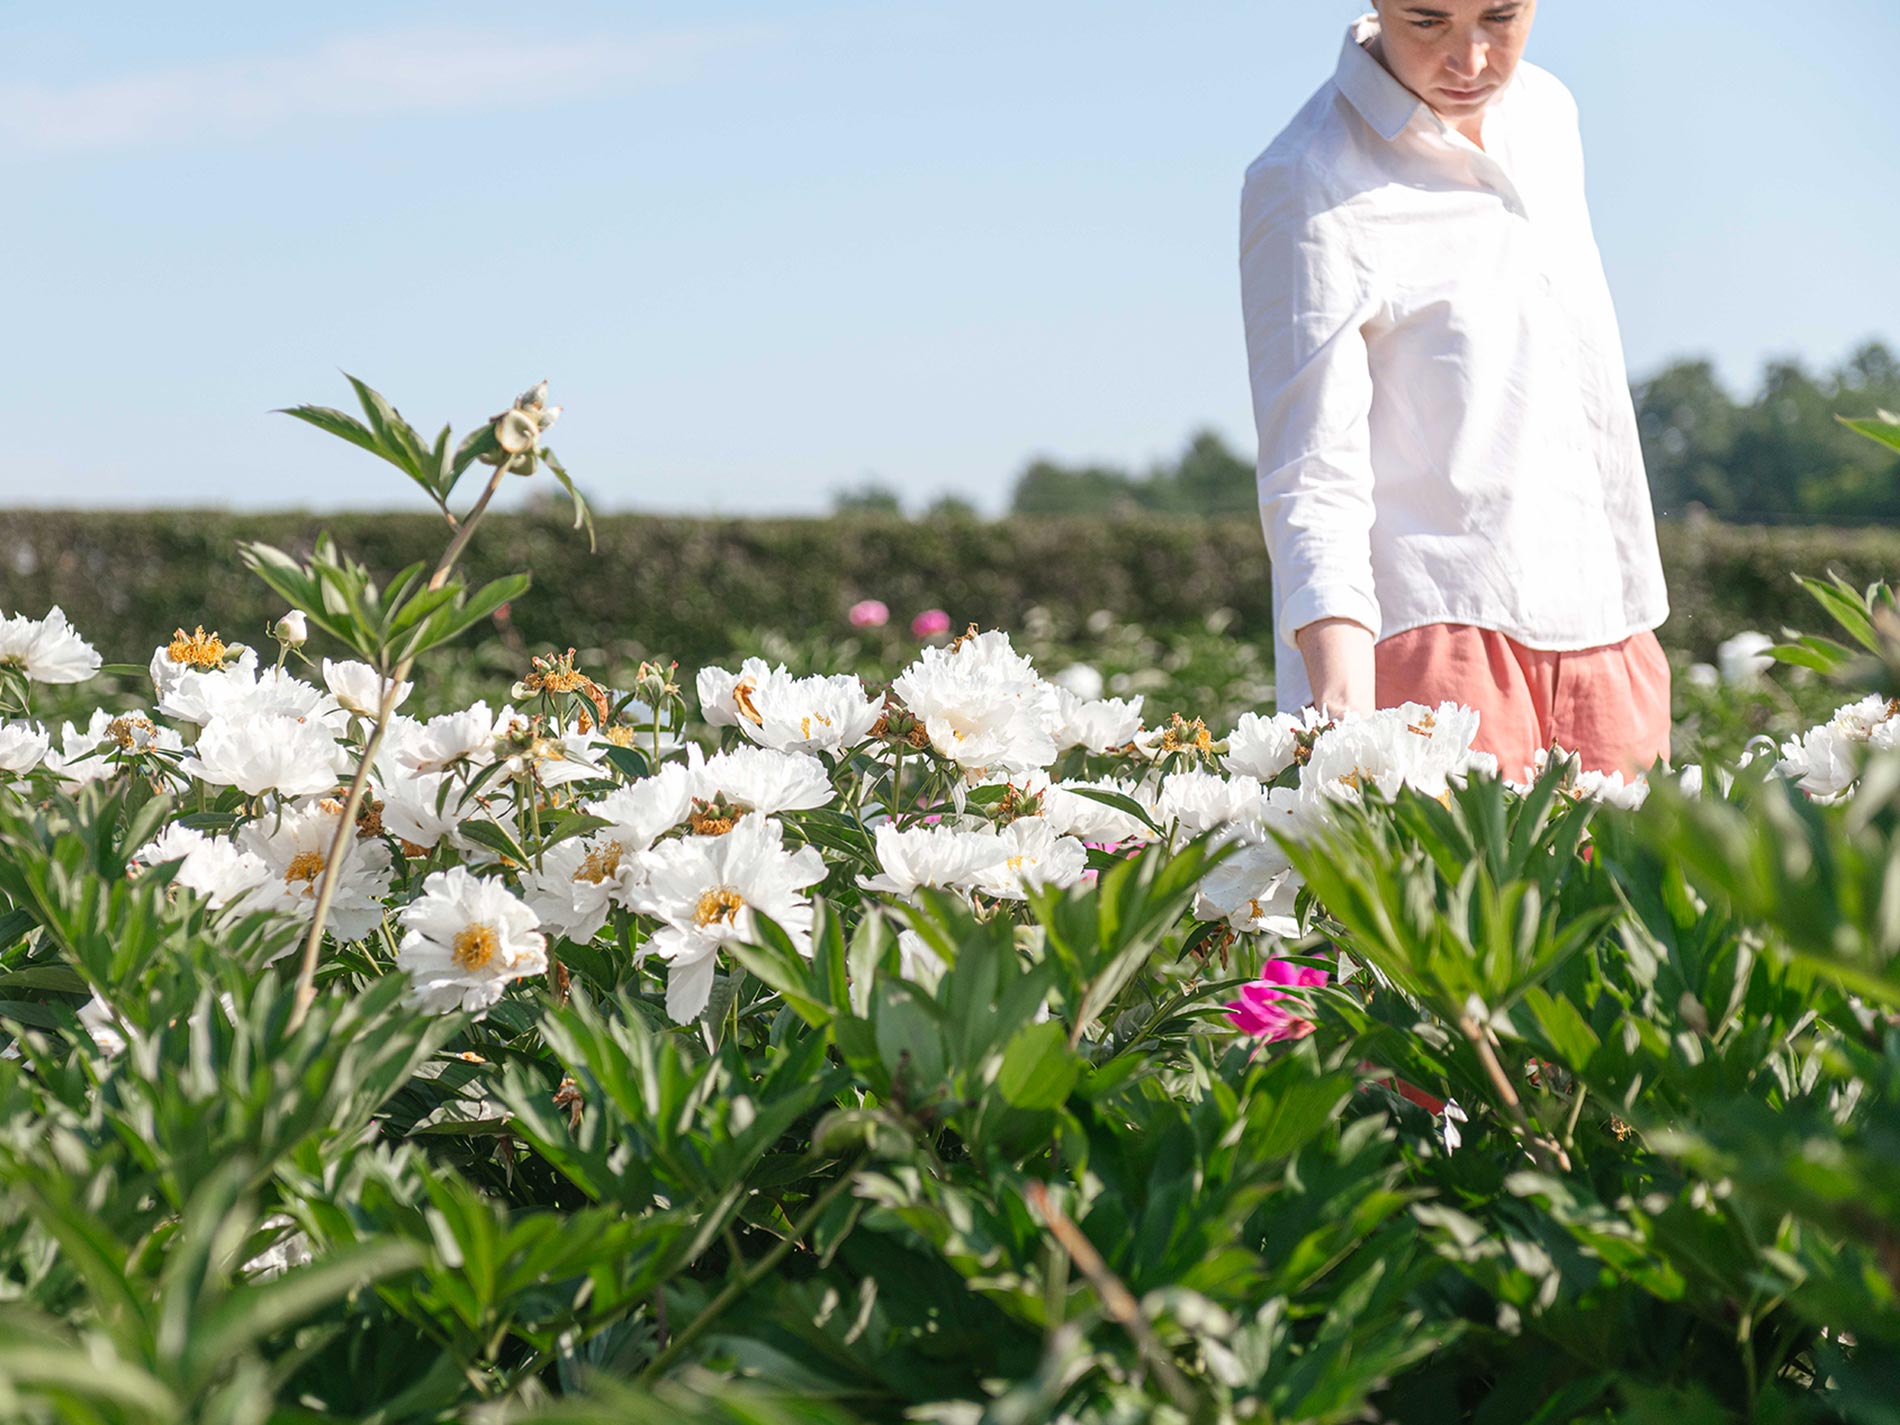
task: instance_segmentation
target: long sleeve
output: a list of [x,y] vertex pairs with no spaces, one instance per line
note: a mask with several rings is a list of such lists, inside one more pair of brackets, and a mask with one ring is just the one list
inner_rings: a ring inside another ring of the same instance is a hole
[[1354,250],[1350,217],[1327,199],[1314,174],[1302,162],[1262,162],[1249,172],[1241,203],[1240,270],[1253,406],[1259,445],[1257,476],[1262,523],[1278,594],[1276,624],[1279,639],[1291,648],[1295,631],[1323,617],[1345,616],[1380,634],[1381,616],[1374,586],[1370,540],[1374,514],[1370,424],[1373,389],[1363,328],[1381,308]]

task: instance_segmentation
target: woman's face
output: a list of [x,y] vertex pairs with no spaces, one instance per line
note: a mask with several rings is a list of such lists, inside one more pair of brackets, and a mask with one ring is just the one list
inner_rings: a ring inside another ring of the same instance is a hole
[[1529,37],[1536,8],[1535,0],[1375,0],[1381,24],[1382,60],[1398,80],[1449,121],[1476,116],[1511,78]]

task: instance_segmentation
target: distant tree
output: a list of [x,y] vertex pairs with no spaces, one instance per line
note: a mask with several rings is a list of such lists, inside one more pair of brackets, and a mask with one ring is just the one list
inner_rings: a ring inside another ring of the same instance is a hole
[[1158,463],[1142,476],[1100,465],[1066,467],[1044,458],[1031,463],[1018,478],[1012,499],[1012,512],[1023,514],[1096,514],[1149,510],[1202,515],[1224,515],[1253,509],[1256,499],[1252,461],[1233,452],[1215,432],[1204,429],[1192,436],[1184,453],[1175,461]]
[[973,521],[979,519],[979,512],[971,502],[958,495],[945,493],[941,495],[926,508],[923,516],[924,520],[948,520]]
[[1204,430],[1195,433],[1171,473],[1175,507],[1187,512],[1209,515],[1235,514],[1254,510],[1259,502],[1254,461],[1231,450],[1216,431]]
[[[1709,360],[1687,359],[1672,363],[1631,388],[1655,508],[1661,517],[1679,516],[1696,504],[1729,521],[1900,521],[1900,458],[1844,428],[1835,417],[1900,411],[1900,356],[1882,342],[1868,342],[1832,371],[1817,377],[1796,360],[1768,363],[1754,398],[1740,402],[1724,388]],[[1195,432],[1180,456],[1140,474],[1106,465],[1066,466],[1045,458],[1029,464],[1016,481],[1011,508],[1018,514],[1097,514],[1144,510],[1211,516],[1236,515],[1254,510],[1257,497],[1252,461],[1229,448],[1215,431]]]
[[901,515],[903,511],[901,499],[895,491],[874,477],[867,479],[855,488],[835,491],[832,497],[832,507],[835,514],[872,513]]
[[1139,508],[1132,478],[1124,471],[1098,466],[1067,468],[1045,459],[1032,462],[1018,478],[1013,494],[1011,509],[1018,514],[1101,514]]
[[1892,352],[1882,344],[1865,345],[1826,377],[1812,377],[1798,361],[1773,362],[1767,367],[1758,396],[1741,417],[1730,459],[1731,479],[1738,492],[1739,514],[1830,521],[1900,519],[1900,458],[1842,427],[1836,415],[1871,415],[1876,409],[1900,407],[1900,378]]
[[1681,514],[1690,502],[1698,502],[1719,515],[1730,516],[1736,512],[1735,492],[1731,488],[1729,466],[1739,411],[1707,359],[1675,363],[1636,386],[1633,393],[1639,432],[1656,512],[1665,517]]

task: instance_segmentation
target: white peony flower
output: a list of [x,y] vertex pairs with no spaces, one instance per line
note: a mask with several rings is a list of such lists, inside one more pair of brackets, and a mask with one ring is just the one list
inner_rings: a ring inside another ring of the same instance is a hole
[[237,901],[264,887],[272,879],[272,870],[262,857],[223,838],[202,837],[184,856],[172,884],[198,892],[215,910]]
[[[390,685],[369,663],[354,660],[336,661],[325,658],[321,666],[324,683],[338,704],[347,711],[373,719],[381,712],[381,700]],[[410,694],[414,684],[405,681],[397,684],[393,707],[400,707]]]
[[1153,787],[1124,778],[1093,782],[1071,780],[1052,785],[1043,793],[1042,817],[1061,834],[1073,836],[1087,843],[1146,843],[1153,840],[1156,833],[1133,814],[1081,794],[1087,791],[1112,792],[1131,799],[1160,824]]
[[697,674],[696,687],[704,720],[712,727],[736,726],[745,721],[757,723],[762,720],[754,702],[754,693],[760,686],[773,681],[784,681],[790,679],[783,665],[773,668],[760,658],[745,658],[738,673],[716,668],[704,668]]
[[697,746],[693,747],[687,765],[669,764],[654,773],[582,806],[583,812],[611,823],[608,828],[595,834],[617,840],[631,853],[646,851],[663,835],[686,821],[692,810],[693,798],[700,793],[701,764]]
[[39,765],[50,750],[50,736],[44,727],[24,721],[10,721],[0,725],[0,771],[17,775],[29,772]]
[[20,671],[31,681],[49,684],[67,684],[85,681],[96,675],[102,663],[101,656],[70,627],[62,610],[54,605],[43,620],[33,620],[22,615],[0,616],[0,666]]
[[173,822],[166,825],[160,833],[133,854],[131,861],[142,866],[156,866],[180,860],[210,840],[205,832],[185,825],[180,822]]
[[864,742],[883,713],[882,700],[868,697],[860,680],[851,674],[803,678],[771,677],[751,686],[749,712],[742,712],[737,724],[748,738],[764,747],[784,752],[822,753],[835,756]]
[[327,723],[287,715],[267,713],[248,717],[216,717],[205,726],[191,754],[180,763],[181,770],[212,785],[236,787],[251,797],[274,791],[288,799],[332,790],[349,767],[349,758]]
[[504,705],[499,712],[491,713],[485,701],[479,701],[467,709],[429,719],[418,735],[398,753],[401,764],[415,773],[437,773],[463,761],[473,766],[491,765],[497,758],[496,738],[517,720],[512,707]]
[[1222,763],[1229,772],[1252,777],[1264,783],[1272,781],[1295,762],[1298,750],[1297,733],[1311,734],[1332,720],[1312,706],[1295,713],[1281,713],[1266,717],[1254,712],[1243,714],[1228,741],[1228,750]]
[[1358,800],[1365,785],[1375,785],[1385,797],[1393,797],[1403,785],[1431,797],[1447,797],[1451,782],[1477,774],[1492,775],[1497,771],[1496,759],[1471,749],[1479,725],[1476,711],[1447,701],[1434,709],[1413,702],[1342,721],[1318,740],[1301,775],[1301,785],[1347,800]]
[[406,931],[397,953],[397,966],[412,978],[408,1001],[434,1013],[460,1009],[482,1015],[500,999],[509,981],[547,972],[546,938],[538,931],[536,914],[497,879],[476,876],[463,866],[431,874],[424,883],[422,895],[403,910],[401,919]]
[[1038,676],[1027,659],[1015,653],[1004,633],[990,632],[963,639],[953,647],[923,649],[921,657],[894,680],[893,690],[924,728],[935,751],[976,775],[1029,772],[1046,768],[1058,756],[1054,737],[1056,688]]
[[1161,825],[1175,824],[1184,838],[1212,831],[1223,831],[1235,824],[1258,821],[1266,811],[1266,791],[1257,780],[1246,776],[1225,777],[1213,772],[1192,770],[1171,774],[1163,780],[1156,804],[1156,819]]
[[541,870],[523,872],[523,889],[528,903],[548,930],[577,943],[587,943],[601,930],[613,905],[632,907],[632,890],[643,874],[639,853],[608,833],[563,841],[543,853]]
[[708,1002],[720,945],[756,941],[758,914],[771,918],[801,953],[810,954],[813,910],[803,889],[823,879],[827,870],[821,855],[809,846],[787,854],[782,845],[780,824],[765,817],[745,817],[727,834],[714,837],[690,837],[664,842],[645,856],[647,880],[632,891],[637,909],[663,922],[649,943],[652,952],[668,962],[667,1009],[675,1022],[686,1023],[700,1016]]
[[1068,693],[1079,702],[1086,703],[1102,698],[1105,688],[1104,676],[1089,664],[1073,664],[1054,675],[1050,680],[1056,687]]
[[[316,802],[284,810],[278,817],[250,822],[236,832],[236,846],[261,858],[269,874],[245,899],[246,909],[277,910],[306,919],[313,913],[317,890],[338,826],[342,807],[335,803]],[[381,839],[352,836],[337,883],[326,928],[340,940],[356,940],[370,933],[381,921],[391,877],[389,848]]]
[[214,634],[206,635],[201,628],[188,637],[181,629],[170,644],[157,647],[148,667],[157,696],[157,710],[166,717],[201,725],[213,716],[215,707],[225,705],[226,686],[234,680],[246,684],[255,683],[257,662],[255,650],[240,645],[230,649]]
[[903,831],[887,822],[875,828],[876,852],[881,874],[859,879],[862,889],[908,897],[922,888],[969,890],[990,871],[1000,867],[1010,853],[1001,840],[991,832],[963,830],[938,824]]
[[1827,722],[1783,744],[1776,771],[1798,783],[1800,789],[1819,802],[1835,802],[1847,797],[1860,773],[1861,747],[1880,750],[1900,745],[1900,701],[1873,695],[1838,708]]
[[43,766],[68,786],[81,786],[113,775],[125,759],[155,750],[181,752],[183,744],[177,732],[158,726],[143,713],[95,709],[83,731],[70,723],[63,724],[59,749],[47,751]]
[[1297,892],[1303,884],[1280,846],[1270,840],[1244,846],[1231,854],[1202,879],[1193,914],[1203,920],[1224,920],[1236,931],[1294,939],[1300,934],[1295,909]]
[[699,769],[694,796],[709,802],[721,795],[733,805],[768,815],[785,811],[811,809],[829,805],[837,797],[824,764],[810,754],[778,752],[765,747],[740,747],[707,759]]
[[1139,695],[1132,699],[1085,700],[1059,683],[1055,688],[1055,712],[1054,741],[1059,751],[1079,745],[1090,753],[1103,754],[1130,743],[1141,730],[1143,698]]
[[1029,891],[1047,886],[1062,890],[1081,881],[1087,870],[1087,850],[1079,839],[1061,835],[1040,817],[1020,817],[999,831],[995,837],[1002,852],[1002,860],[987,864],[977,873],[974,888],[992,897],[1015,900],[1024,899]]
[[1718,646],[1716,658],[1721,681],[1727,684],[1746,687],[1757,684],[1765,673],[1774,666],[1774,659],[1766,655],[1766,650],[1776,645],[1775,640],[1758,631],[1748,630],[1737,634]]
[[532,778],[541,788],[551,788],[579,781],[604,779],[608,774],[594,757],[595,742],[588,735],[569,733],[556,736],[525,735],[503,737],[496,749],[496,758],[506,762],[506,775],[512,778]]

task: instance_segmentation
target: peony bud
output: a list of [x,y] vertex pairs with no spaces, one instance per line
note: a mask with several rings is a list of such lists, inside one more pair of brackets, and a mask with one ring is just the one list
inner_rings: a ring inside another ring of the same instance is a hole
[[867,599],[854,604],[849,611],[849,620],[852,626],[858,628],[875,628],[885,626],[889,620],[889,609],[883,602],[873,599]]
[[272,638],[289,648],[299,647],[307,642],[308,632],[306,616],[302,611],[292,610],[281,617],[271,628]]
[[946,611],[939,609],[931,609],[917,615],[912,621],[911,631],[914,637],[921,639],[928,639],[940,636],[948,632],[951,626],[951,619]]
[[511,409],[497,418],[494,427],[495,438],[502,451],[512,456],[524,454],[533,449],[538,439],[540,427],[533,415],[520,409]]

